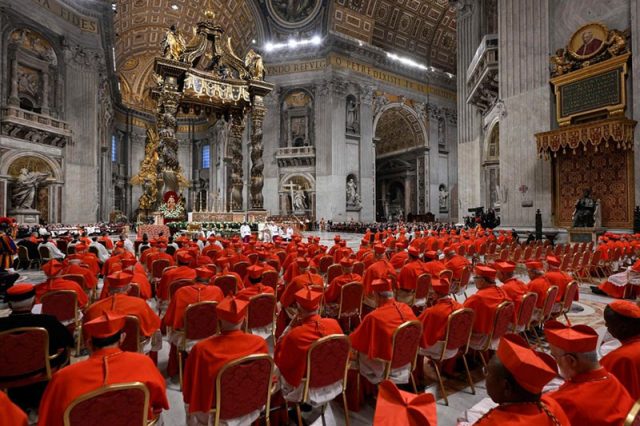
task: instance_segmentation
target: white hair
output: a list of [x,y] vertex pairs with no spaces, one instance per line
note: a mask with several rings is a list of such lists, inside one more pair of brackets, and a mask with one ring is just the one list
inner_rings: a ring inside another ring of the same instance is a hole
[[220,331],[232,331],[239,330],[242,328],[243,320],[238,323],[233,323],[223,320],[219,320],[220,326]]
[[35,296],[30,297],[30,298],[18,301],[9,301],[10,308],[14,311],[30,311],[32,308],[34,304],[35,300]]

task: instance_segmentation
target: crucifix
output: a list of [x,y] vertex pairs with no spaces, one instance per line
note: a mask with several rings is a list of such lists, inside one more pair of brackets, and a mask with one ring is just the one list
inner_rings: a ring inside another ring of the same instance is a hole
[[289,184],[284,184],[283,187],[286,191],[288,189],[290,193],[291,211],[293,214],[294,208],[294,189],[298,190],[299,185],[296,184],[292,182],[287,183]]

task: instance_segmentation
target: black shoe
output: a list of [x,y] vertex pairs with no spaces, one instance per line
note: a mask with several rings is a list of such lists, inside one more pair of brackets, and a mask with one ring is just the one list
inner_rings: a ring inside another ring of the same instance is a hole
[[605,296],[609,296],[597,286],[590,286],[592,293]]

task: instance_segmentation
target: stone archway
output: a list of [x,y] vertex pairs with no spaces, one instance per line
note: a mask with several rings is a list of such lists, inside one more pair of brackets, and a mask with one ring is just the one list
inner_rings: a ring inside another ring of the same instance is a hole
[[[416,214],[425,208],[419,208],[419,203],[424,203],[426,196],[420,196],[417,191],[426,191],[425,174],[426,160],[425,155],[428,145],[428,140],[425,126],[416,112],[405,104],[396,103],[386,105],[374,119],[376,170],[376,212],[377,220],[397,219],[401,216],[405,219],[409,213]],[[391,199],[391,189],[402,185],[401,197],[400,201]],[[419,177],[418,169],[422,171]]]
[[311,219],[315,217],[316,201],[316,195],[315,180],[311,174],[307,173],[292,173],[282,177],[279,184],[280,214],[284,216],[294,215],[307,217]]
[[[62,169],[56,161],[38,152],[24,151],[14,151],[5,155],[0,161],[0,215],[14,215],[19,223],[34,223],[41,220],[48,223],[60,222],[61,218],[62,174]],[[16,209],[12,202],[15,183],[24,169],[31,173],[43,175],[35,185],[33,194],[27,197],[29,207]],[[31,209],[31,213],[24,215],[18,212]]]

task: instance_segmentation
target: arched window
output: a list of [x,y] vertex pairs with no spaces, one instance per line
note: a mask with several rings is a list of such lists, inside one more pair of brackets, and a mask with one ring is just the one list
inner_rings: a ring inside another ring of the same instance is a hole
[[201,153],[201,168],[204,169],[208,169],[210,166],[210,145],[206,144],[202,146]]

